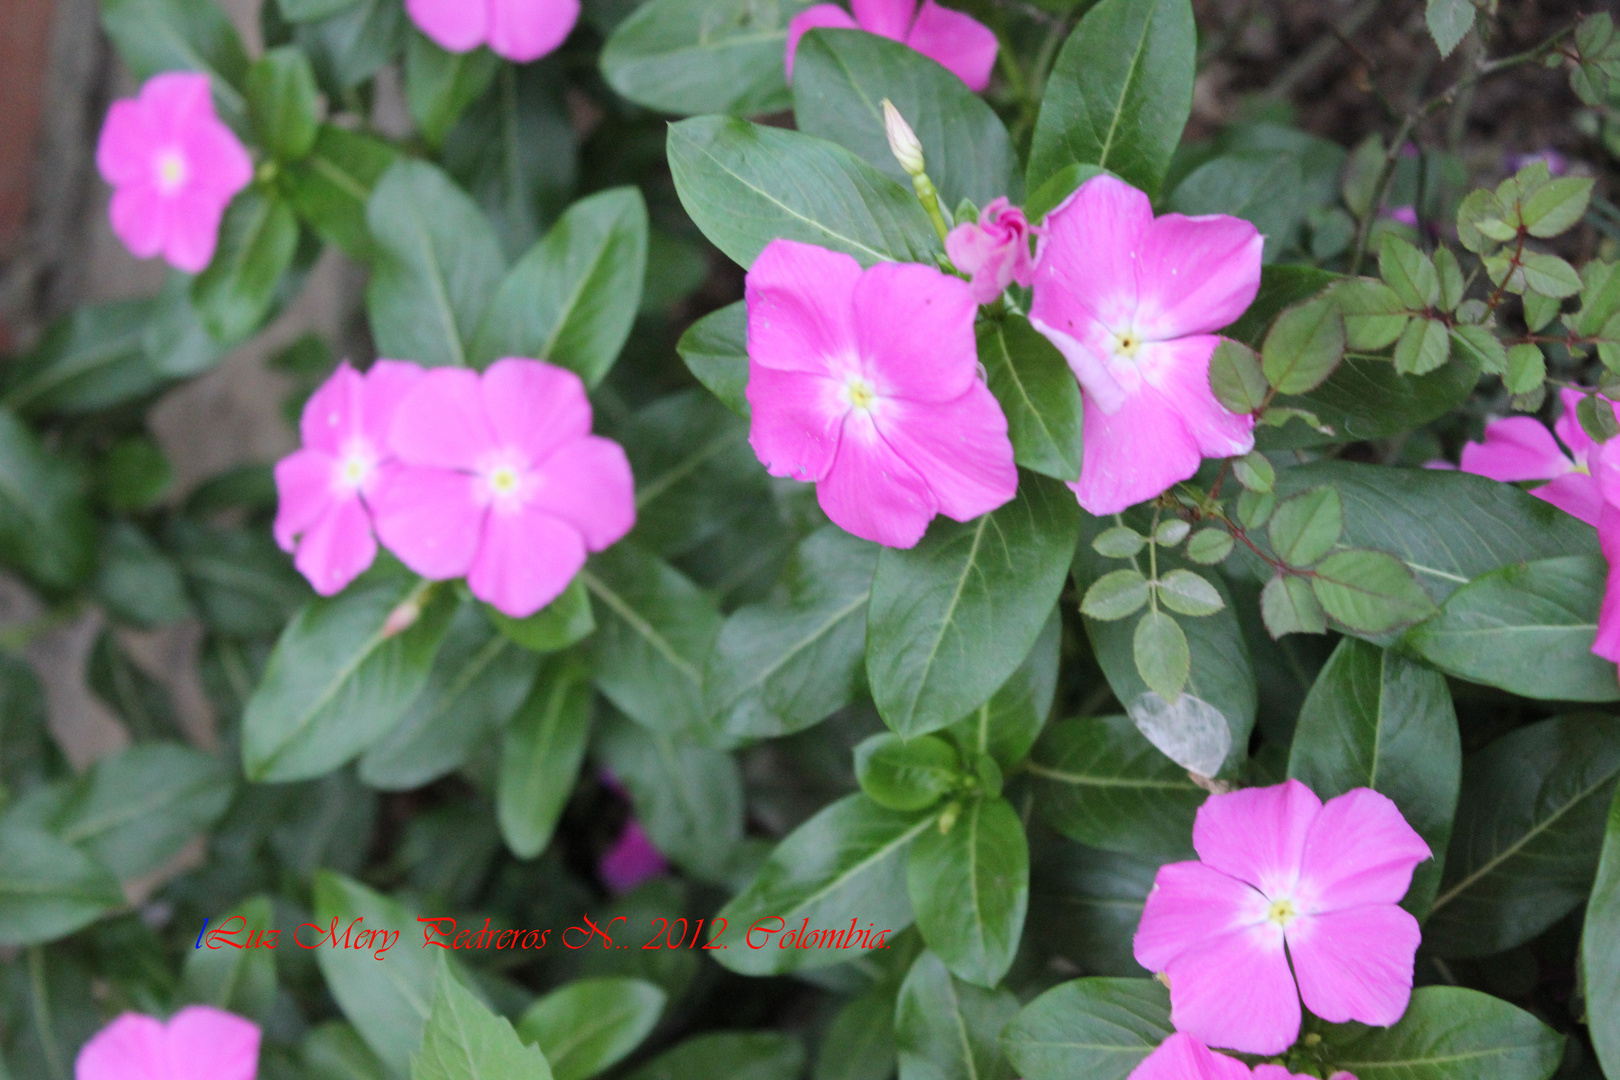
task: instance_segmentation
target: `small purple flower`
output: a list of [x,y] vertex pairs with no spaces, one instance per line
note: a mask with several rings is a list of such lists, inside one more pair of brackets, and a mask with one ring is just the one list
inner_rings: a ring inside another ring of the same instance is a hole
[[629,892],[645,881],[665,874],[670,867],[662,854],[655,848],[639,822],[631,817],[617,840],[603,856],[598,867],[600,877],[613,895],[621,895]]

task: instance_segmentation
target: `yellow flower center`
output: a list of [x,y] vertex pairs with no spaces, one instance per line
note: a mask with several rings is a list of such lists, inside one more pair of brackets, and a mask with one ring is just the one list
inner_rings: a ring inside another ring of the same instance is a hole
[[1115,345],[1115,350],[1118,355],[1131,359],[1135,358],[1143,342],[1134,330],[1128,330],[1116,336]]
[[519,485],[519,476],[517,470],[510,466],[500,466],[491,471],[488,478],[488,482],[492,491],[498,496],[509,497],[517,493]]
[[1292,900],[1288,899],[1281,899],[1272,902],[1268,909],[1267,920],[1273,922],[1284,928],[1299,914]]
[[157,165],[158,186],[165,192],[173,192],[183,185],[188,175],[188,166],[184,157],[178,151],[170,150],[160,155]]
[[855,409],[865,411],[871,409],[875,402],[877,396],[874,388],[865,379],[855,375],[849,379],[846,385],[846,392],[850,406]]
[[341,474],[344,483],[351,487],[359,487],[369,473],[369,463],[358,454],[351,454],[342,461]]

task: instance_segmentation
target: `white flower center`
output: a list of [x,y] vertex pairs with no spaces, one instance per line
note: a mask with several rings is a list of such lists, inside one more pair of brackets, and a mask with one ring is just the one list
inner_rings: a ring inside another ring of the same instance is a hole
[[1284,928],[1300,914],[1291,898],[1284,898],[1273,901],[1267,908],[1266,920]]
[[870,411],[876,403],[877,397],[875,389],[870,382],[861,376],[855,375],[846,380],[843,390],[843,395],[849,407],[863,412]]
[[334,479],[338,487],[346,491],[359,491],[369,479],[376,464],[376,455],[368,442],[358,437],[350,440],[345,446],[338,462]]
[[488,483],[493,493],[498,497],[512,497],[517,493],[520,483],[520,478],[516,469],[508,465],[495,467],[489,474]]
[[1128,359],[1135,359],[1144,341],[1142,337],[1134,328],[1130,328],[1114,335],[1113,346],[1113,352],[1118,356]]
[[189,165],[184,155],[178,149],[168,148],[159,153],[156,162],[156,172],[158,188],[165,194],[171,194],[184,185],[189,176]]

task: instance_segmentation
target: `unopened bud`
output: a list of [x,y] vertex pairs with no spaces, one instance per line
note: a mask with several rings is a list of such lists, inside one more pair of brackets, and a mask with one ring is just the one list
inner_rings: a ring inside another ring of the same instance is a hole
[[925,164],[922,146],[914,132],[890,100],[883,99],[884,122],[891,151],[905,172],[914,178],[925,174]]
[[406,631],[418,621],[422,613],[422,609],[419,599],[413,598],[403,602],[390,612],[385,621],[382,631],[383,638],[388,639]]

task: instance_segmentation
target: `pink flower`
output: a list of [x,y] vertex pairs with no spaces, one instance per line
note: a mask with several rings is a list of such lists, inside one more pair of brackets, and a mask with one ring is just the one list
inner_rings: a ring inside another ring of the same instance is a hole
[[[1230,1057],[1213,1052],[1191,1035],[1179,1031],[1166,1039],[1129,1074],[1128,1080],[1251,1080],[1302,1080],[1316,1080],[1310,1076],[1290,1073],[1284,1066],[1270,1064],[1257,1065],[1251,1072],[1247,1065]],[[1356,1080],[1353,1074],[1346,1071],[1332,1073],[1330,1080]]]
[[565,41],[577,21],[581,9],[580,0],[406,0],[406,10],[419,29],[438,45],[450,52],[464,53],[486,44],[499,56],[517,63],[526,63],[551,53]]
[[1202,458],[1243,455],[1253,449],[1253,416],[1232,414],[1217,401],[1209,385],[1209,361],[1221,339],[1213,333],[1240,317],[1258,293],[1263,239],[1250,223],[1224,215],[1190,217],[1172,213],[1155,219],[1147,196],[1116,178],[1100,176],[1088,181],[1047,217],[1035,272],[1031,322],[1065,354],[1084,391],[1083,460],[1080,480],[1073,487],[1083,508],[1095,515],[1115,513],[1158,494],[1197,472]]
[[166,1024],[152,1017],[134,1013],[124,1013],[94,1036],[80,1051],[75,1064],[75,1080],[243,1080],[255,1080],[261,1035],[258,1025],[233,1014],[206,1006],[190,1006],[175,1014]]
[[1135,938],[1135,957],[1145,968],[1168,975],[1174,1026],[1208,1044],[1256,1054],[1279,1054],[1297,1039],[1301,1020],[1300,998],[1313,1013],[1330,1022],[1390,1026],[1403,1015],[1410,997],[1419,927],[1415,918],[1397,906],[1409,887],[1413,868],[1432,854],[1388,797],[1363,787],[1323,803],[1304,785],[1291,779],[1282,785],[1211,796],[1197,813],[1192,840],[1202,861],[1168,864],[1159,870]]
[[1033,281],[1034,265],[1030,249],[1031,229],[1023,210],[1011,206],[1007,198],[1000,196],[983,209],[977,223],[964,223],[952,229],[946,238],[946,250],[955,267],[971,277],[970,286],[976,301],[981,304],[993,303],[1013,281],[1028,287]]
[[614,895],[628,893],[645,881],[668,872],[669,865],[663,856],[653,845],[639,822],[631,818],[614,844],[601,858],[598,868],[600,877]]
[[1596,527],[1603,504],[1603,495],[1588,466],[1594,444],[1577,420],[1576,409],[1584,394],[1565,388],[1560,393],[1564,409],[1553,429],[1568,451],[1567,455],[1542,423],[1529,416],[1500,418],[1486,425],[1483,442],[1466,444],[1461,454],[1461,470],[1504,482],[1552,481],[1531,491],[1533,495]]
[[994,32],[966,14],[942,7],[933,0],[923,0],[919,11],[916,0],[852,0],[853,17],[837,4],[820,3],[796,15],[788,25],[785,63],[787,76],[791,81],[797,44],[804,34],[815,28],[859,29],[903,43],[956,74],[973,92],[982,92],[988,85],[999,47]]
[[909,548],[920,539],[937,512],[965,522],[1007,503],[1016,492],[1017,476],[1004,413],[979,376],[973,324],[977,308],[967,283],[923,265],[884,263],[863,272],[853,257],[781,238],[767,245],[747,275],[749,377],[747,396],[752,408],[751,446],[772,475],[816,483],[820,506],[835,523],[854,535],[892,547]]
[[1601,605],[1596,636],[1591,651],[1606,660],[1620,662],[1620,508],[1612,503],[1605,503],[1598,522],[1600,547],[1609,567],[1604,598]]
[[169,72],[147,81],[137,98],[117,101],[111,106],[98,142],[97,164],[103,178],[115,188],[109,211],[114,232],[136,257],[147,258],[161,254],[174,268],[197,274],[211,263],[225,207],[253,180],[253,161],[236,136],[217,118],[207,75]]
[[423,373],[417,365],[381,359],[363,377],[344,362],[307,402],[299,423],[304,447],[278,462],[274,470],[279,500],[273,535],[284,551],[296,551],[295,565],[320,595],[329,596],[341,591],[372,563],[378,550],[367,505],[384,474],[395,466],[387,446],[387,431],[400,400]]
[[371,501],[381,540],[412,570],[434,581],[465,576],[473,595],[515,618],[531,616],[560,594],[583,566],[587,552],[605,549],[627,533],[635,521],[634,484],[628,461],[618,443],[591,435],[592,411],[579,376],[551,364],[527,359],[500,359],[481,375],[464,367],[427,370],[403,398],[392,422],[388,443],[401,465],[383,476]]

